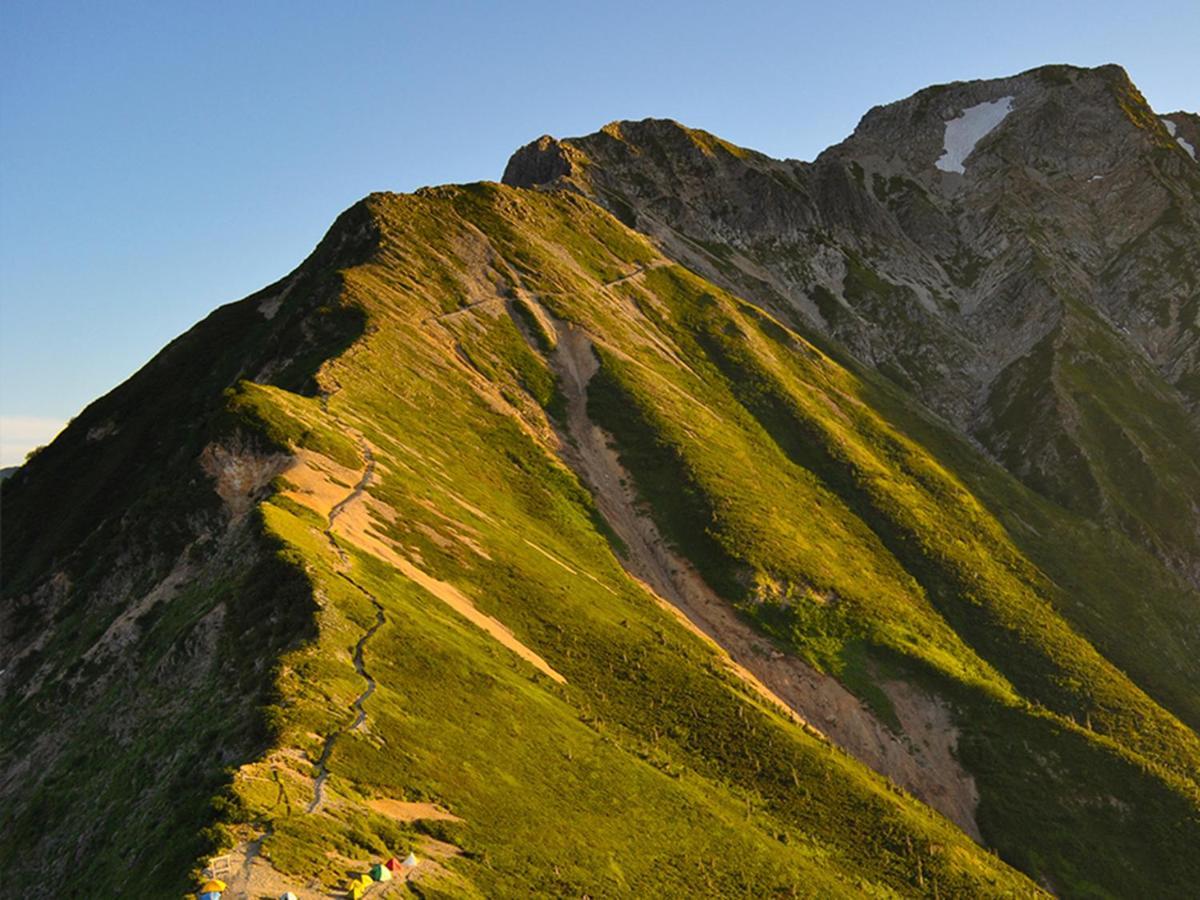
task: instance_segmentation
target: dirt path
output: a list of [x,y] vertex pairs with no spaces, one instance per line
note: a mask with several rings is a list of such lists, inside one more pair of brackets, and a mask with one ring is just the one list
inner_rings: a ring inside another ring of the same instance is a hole
[[332,531],[336,520],[349,505],[361,497],[373,479],[376,465],[376,461],[370,446],[360,438],[358,442],[366,463],[362,477],[347,496],[332,507],[329,513],[326,532],[327,537],[336,544]]
[[[424,325],[433,322],[444,322],[486,306],[506,303],[507,297],[490,297],[485,299],[472,302],[453,310],[428,317],[423,320]],[[672,264],[669,260],[656,260],[646,264],[638,266],[634,271],[628,274],[602,283],[602,287],[610,287],[627,282],[643,274],[649,270]]]
[[721,651],[732,671],[757,693],[799,721],[806,722],[862,762],[896,782],[958,824],[977,841],[981,840],[974,814],[978,797],[972,777],[959,766],[953,752],[957,737],[946,706],[908,686],[892,681],[884,688],[895,700],[905,735],[896,735],[835,679],[813,669],[799,659],[776,650],[711,589],[688,562],[666,545],[651,519],[639,512],[632,482],[609,443],[608,436],[588,418],[586,402],[587,385],[599,366],[587,333],[557,321],[558,342],[552,360],[568,400],[567,423],[573,442],[563,442],[563,456],[591,489],[601,513],[629,549],[624,565],[662,604]]
[[222,896],[228,898],[253,898],[278,897],[285,891],[292,891],[302,900],[325,900],[333,895],[310,884],[303,885],[279,872],[259,854],[259,849],[266,835],[249,844],[244,844],[233,850],[227,858],[231,859],[240,857],[241,861],[236,872],[231,872],[213,868],[211,875],[226,882],[227,886]]
[[269,824],[267,830],[255,840],[249,844],[246,850],[243,863],[236,877],[227,883],[227,892],[236,895],[240,885],[248,885],[253,869],[254,861],[259,857],[262,845],[273,830]]
[[[377,684],[365,666],[365,645],[386,621],[384,609],[375,596],[365,589],[344,570],[339,575],[372,603],[376,614],[374,623],[365,631],[356,644],[352,656],[355,670],[366,683],[366,688],[352,703],[357,715],[349,728],[332,732],[327,738],[316,764],[317,777],[314,782],[313,797],[307,809],[308,813],[317,812],[324,800],[324,787],[329,775],[328,762],[338,739],[345,733],[359,730],[367,718],[365,702],[376,690]],[[347,495],[330,509],[324,534],[345,568],[349,567],[350,559],[333,532],[337,519],[353,503],[362,497],[374,476],[376,461],[369,445],[360,436],[358,442],[366,464],[361,478]]]
[[[365,492],[366,485],[363,479],[351,494],[333,503],[328,495],[331,473],[328,469],[309,466],[307,474],[301,475],[301,470],[288,470],[288,478],[303,484],[303,489],[289,495],[311,508],[327,502],[329,525],[325,534],[345,564],[349,562],[342,543],[346,542],[386,562],[510,651],[530,663],[556,682],[565,684],[565,678],[515,635],[504,623],[478,609],[470,598],[453,585],[430,576],[405,555],[395,543],[377,531],[372,513],[394,520],[396,512]],[[380,608],[373,597],[344,570],[339,574]]]
[[485,306],[504,303],[505,297],[492,297],[486,299],[473,302],[454,310],[429,317],[423,320],[423,324],[438,321],[444,322]]
[[[226,893],[231,897],[250,897],[257,870],[270,867],[260,856],[263,843],[274,834],[273,823],[268,823],[262,834],[255,839],[226,854],[211,861],[206,873],[210,877],[219,878],[227,883]],[[283,784],[275,771],[274,776],[279,791],[271,812],[282,803],[290,812],[290,807]],[[235,870],[233,867],[240,857],[240,861]]]
[[385,622],[386,618],[381,608],[376,604],[376,621],[364,634],[356,646],[354,656],[354,662],[357,673],[367,682],[367,688],[355,701],[353,706],[357,711],[357,717],[349,730],[357,731],[365,722],[367,716],[364,703],[375,691],[377,684],[373,677],[369,674],[365,667],[363,654],[366,643]]
[[603,283],[603,287],[611,287],[631,280],[643,274],[647,271],[672,264],[670,260],[662,259],[658,259],[646,264],[640,265],[631,273]]

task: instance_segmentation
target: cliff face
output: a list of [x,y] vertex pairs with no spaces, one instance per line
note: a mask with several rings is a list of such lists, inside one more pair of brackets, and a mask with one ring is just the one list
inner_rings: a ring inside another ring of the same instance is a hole
[[1196,584],[1200,579],[1199,469],[1196,459],[1200,366],[1200,168],[1188,139],[1195,115],[1155,115],[1118,66],[1087,70],[1055,65],[1006,79],[944,85],[869,112],[849,138],[810,163],[776,161],[667,121],[616,123],[589,137],[556,142],[545,138],[515,155],[504,176],[511,184],[555,184],[578,189],[660,242],[668,254],[802,327],[833,340],[854,358],[908,389],[1033,488],[1060,503],[1123,528]]
[[200,870],[217,871],[234,896],[332,894],[372,861],[416,851],[415,889],[430,896],[934,895],[1182,895],[1200,879],[1200,595],[1196,588],[1195,253],[1197,168],[1186,148],[1196,117],[1153,115],[1119,70],[1051,68],[999,81],[937,87],[869,113],[851,138],[811,163],[777,161],[670,122],[618,123],[582,140],[541,139],[513,156],[505,181],[368,197],[341,217],[311,257],[283,281],[214,313],[85,413],[4,485],[0,783],[0,861],[9,889],[133,896],[177,895]]

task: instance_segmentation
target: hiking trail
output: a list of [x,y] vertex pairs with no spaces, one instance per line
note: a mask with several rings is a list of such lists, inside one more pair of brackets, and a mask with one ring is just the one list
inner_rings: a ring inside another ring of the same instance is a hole
[[337,574],[370,601],[375,610],[375,621],[361,636],[355,646],[352,657],[355,670],[366,683],[366,688],[353,702],[352,707],[357,713],[350,727],[333,731],[327,738],[316,764],[317,775],[312,800],[307,808],[308,813],[316,812],[323,802],[325,784],[329,775],[328,762],[337,741],[344,734],[359,730],[367,719],[365,701],[376,691],[377,683],[365,666],[365,648],[367,643],[387,620],[383,608],[375,596],[361,585],[345,570],[350,564],[350,558],[335,536],[334,527],[337,519],[347,507],[362,496],[374,477],[376,462],[370,447],[361,436],[356,436],[365,464],[363,475],[350,492],[330,509],[323,533],[345,568]]

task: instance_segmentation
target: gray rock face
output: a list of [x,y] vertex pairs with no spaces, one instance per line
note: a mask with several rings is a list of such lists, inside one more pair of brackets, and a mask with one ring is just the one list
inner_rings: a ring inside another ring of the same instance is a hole
[[569,174],[571,168],[564,146],[547,135],[546,135],[518,150],[509,161],[503,177],[504,183],[526,187],[547,183]]
[[1049,66],[1008,78],[936,86],[866,113],[852,135],[810,163],[775,160],[669,121],[620,122],[587,137],[558,141],[546,137],[514,154],[503,177],[508,184],[579,190],[652,237],[673,257],[815,336],[823,337],[908,390],[1048,498],[1132,533],[1195,583],[1200,583],[1200,163],[1191,154],[1200,144],[1200,118],[1191,113],[1155,114],[1121,68]]

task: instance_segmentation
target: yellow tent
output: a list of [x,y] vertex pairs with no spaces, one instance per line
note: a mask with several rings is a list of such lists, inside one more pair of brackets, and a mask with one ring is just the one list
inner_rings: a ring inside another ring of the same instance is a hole
[[355,900],[360,900],[365,892],[365,889],[361,883],[357,881],[352,882],[347,896]]
[[216,892],[222,892],[226,890],[227,886],[224,882],[218,879],[210,879],[200,886],[199,893]]

